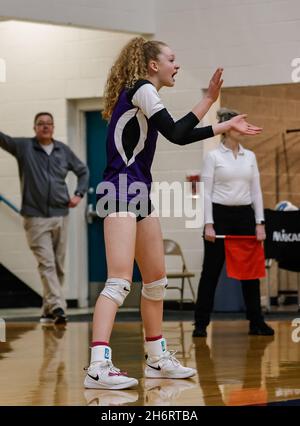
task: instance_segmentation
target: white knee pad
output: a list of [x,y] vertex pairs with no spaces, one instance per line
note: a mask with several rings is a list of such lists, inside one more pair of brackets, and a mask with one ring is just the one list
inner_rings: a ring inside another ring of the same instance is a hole
[[130,283],[126,280],[118,278],[109,278],[106,282],[104,288],[100,294],[112,300],[119,306],[121,306],[124,302],[125,298],[126,298],[130,291]]
[[165,295],[166,289],[168,283],[166,277],[164,277],[164,278],[148,284],[143,284],[142,290],[142,294],[144,298],[155,301],[163,300],[163,299]]

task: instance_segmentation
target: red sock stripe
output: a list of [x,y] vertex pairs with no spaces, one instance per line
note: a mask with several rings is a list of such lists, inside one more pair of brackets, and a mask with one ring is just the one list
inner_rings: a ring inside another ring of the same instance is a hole
[[160,339],[164,336],[160,335],[158,336],[150,337],[146,337],[145,341],[146,339],[146,343],[147,342],[155,341]]
[[91,347],[100,346],[109,346],[109,343],[108,342],[100,341],[94,341],[91,343]]

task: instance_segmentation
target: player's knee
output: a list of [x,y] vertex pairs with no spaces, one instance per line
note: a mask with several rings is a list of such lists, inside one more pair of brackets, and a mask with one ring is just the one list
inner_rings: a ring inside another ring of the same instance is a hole
[[147,284],[143,284],[142,290],[142,294],[144,298],[149,299],[147,300],[158,301],[163,300],[163,299],[165,295],[167,284],[167,279],[168,278],[164,277],[161,279]]
[[124,302],[125,298],[126,298],[130,291],[130,282],[124,279],[118,278],[108,278],[105,284],[104,288],[100,294],[112,300],[119,306],[121,306]]

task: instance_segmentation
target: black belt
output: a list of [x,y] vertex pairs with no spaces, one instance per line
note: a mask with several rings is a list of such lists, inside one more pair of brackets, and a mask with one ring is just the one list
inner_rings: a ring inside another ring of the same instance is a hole
[[225,208],[239,209],[252,207],[252,205],[251,204],[247,205],[232,205],[234,206],[228,205],[224,205],[217,203],[212,203],[214,207],[215,206]]

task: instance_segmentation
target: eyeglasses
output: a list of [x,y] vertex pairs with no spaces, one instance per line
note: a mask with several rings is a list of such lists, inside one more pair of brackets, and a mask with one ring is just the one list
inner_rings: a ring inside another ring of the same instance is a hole
[[55,124],[52,122],[40,122],[36,123],[36,126],[40,127],[45,126],[52,126]]

